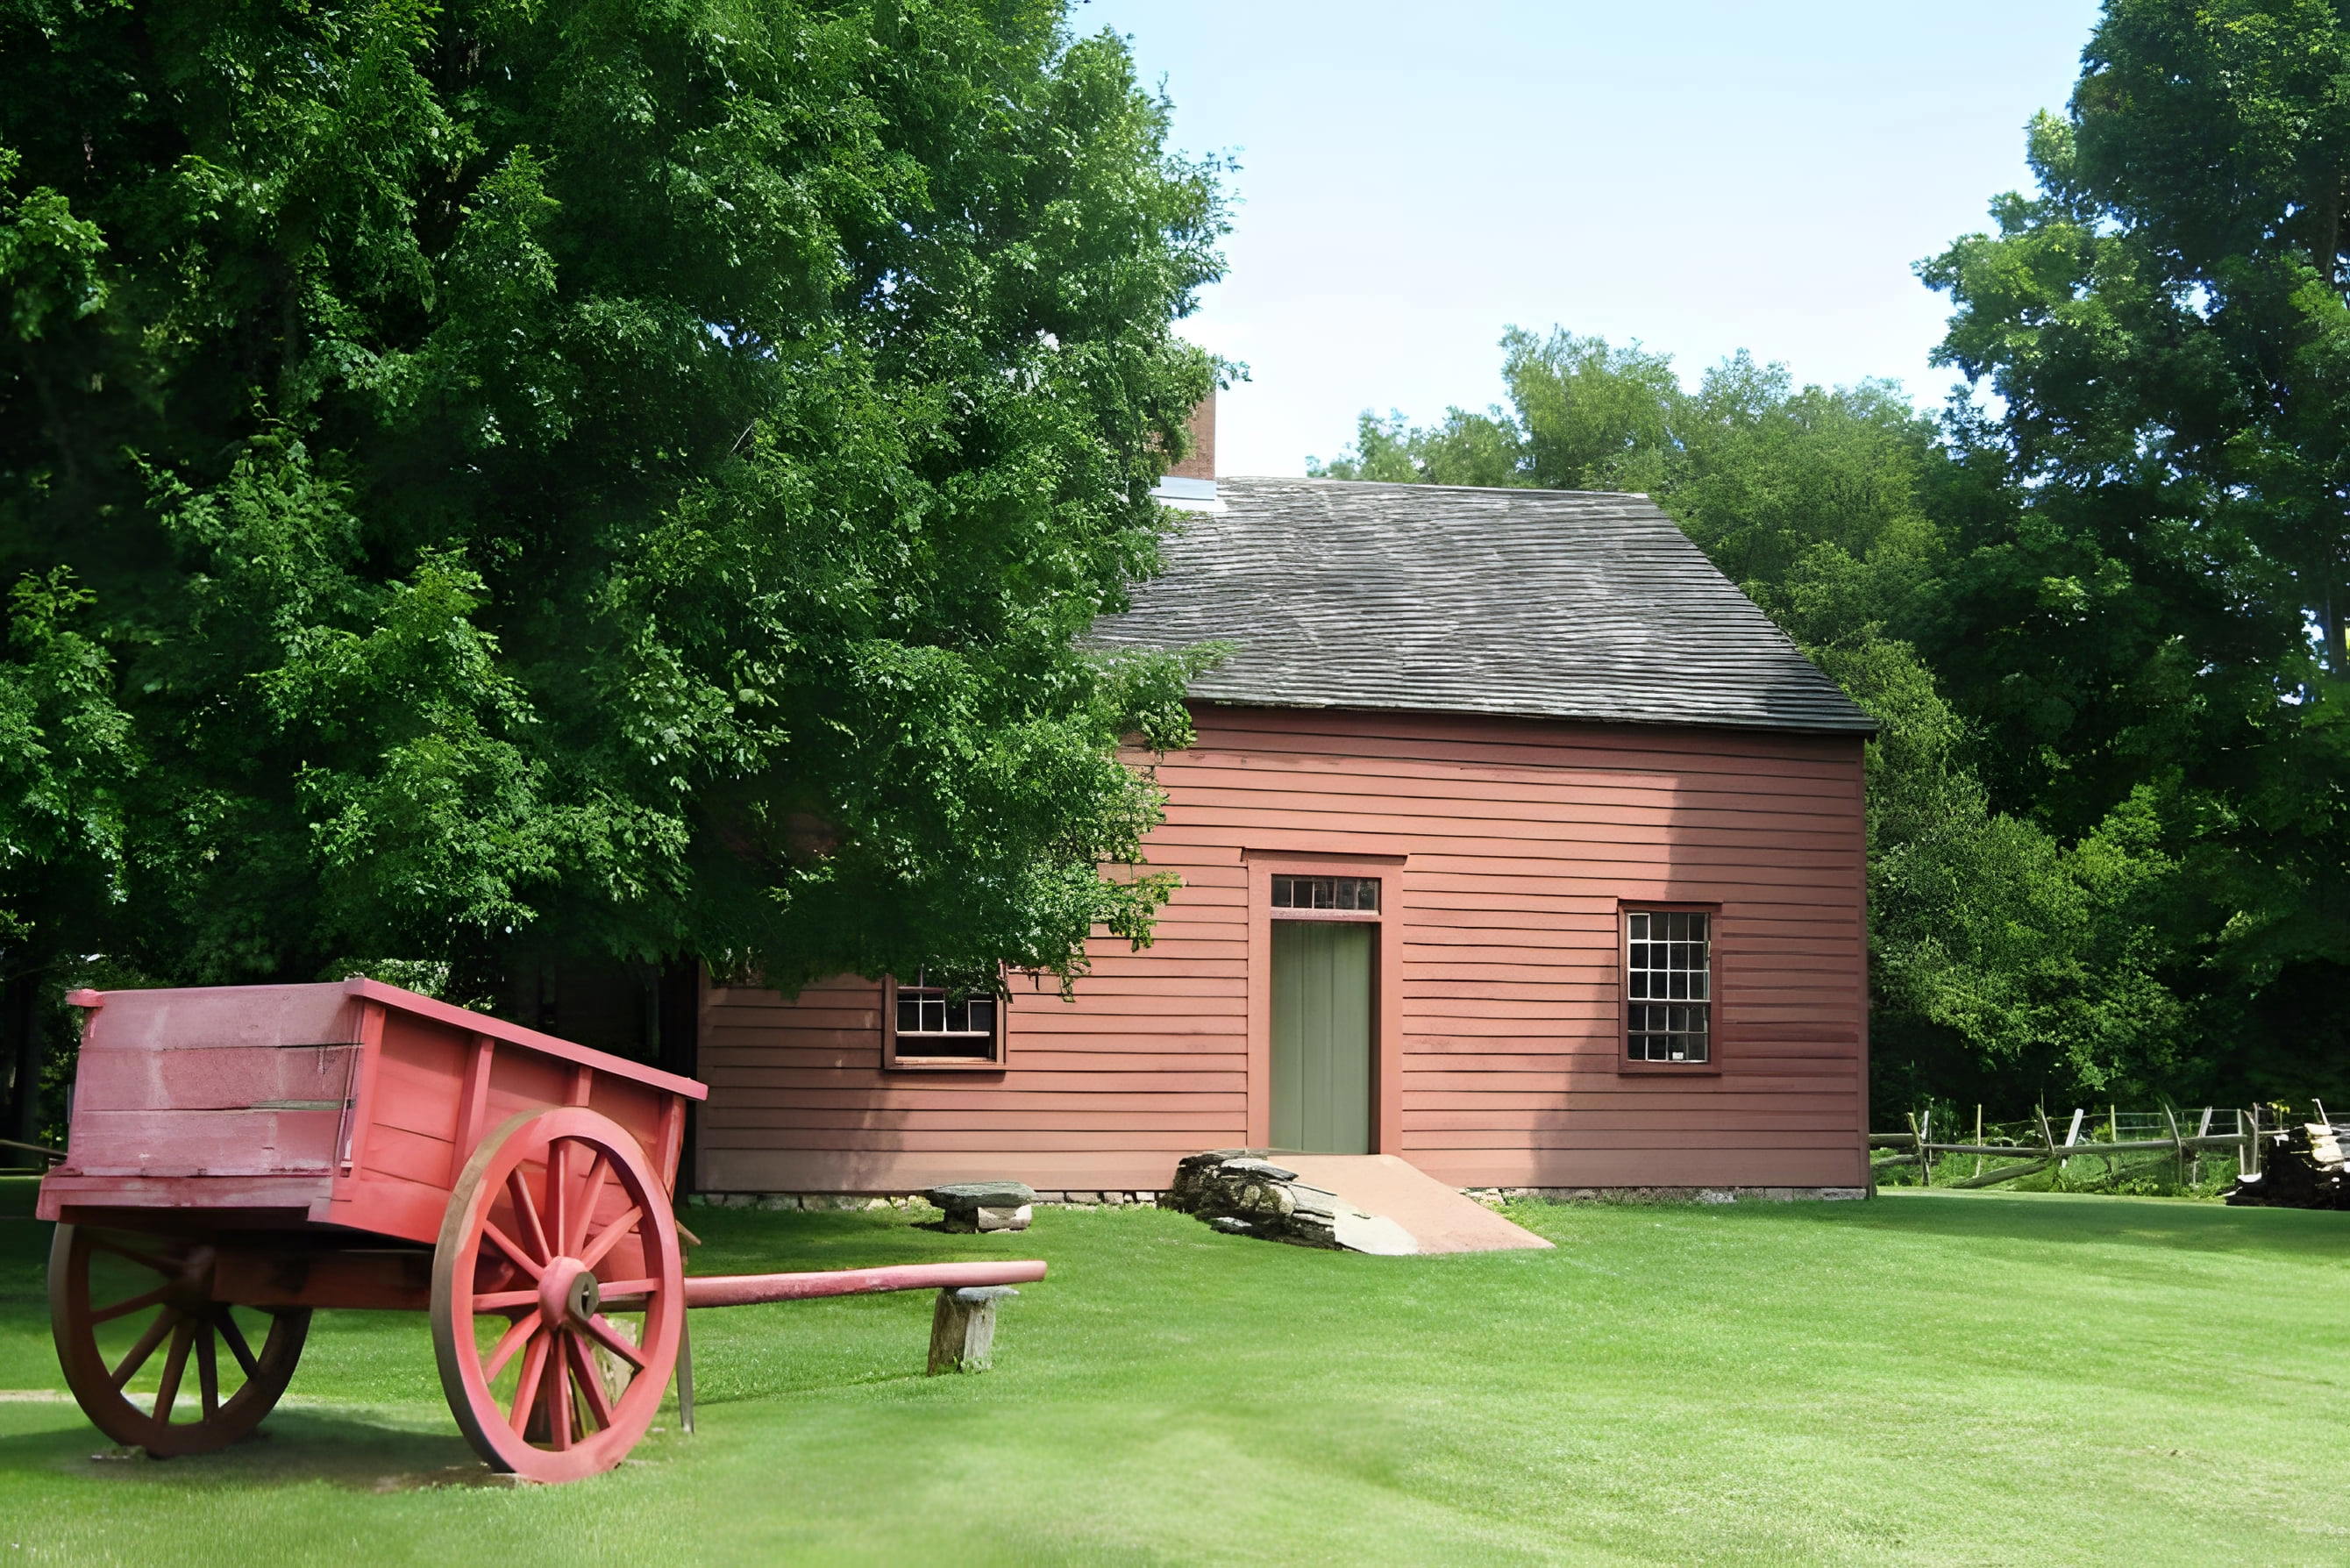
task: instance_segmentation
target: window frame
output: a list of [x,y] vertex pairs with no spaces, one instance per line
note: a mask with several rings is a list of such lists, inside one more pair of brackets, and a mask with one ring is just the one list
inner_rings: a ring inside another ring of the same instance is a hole
[[[1003,1074],[1006,1069],[1009,1053],[1008,1015],[1011,999],[1008,988],[996,992],[994,1023],[989,1037],[992,1052],[985,1057],[929,1056],[902,1054],[899,1047],[899,1033],[896,1024],[900,981],[895,974],[884,976],[879,1023],[880,1037],[880,1064],[883,1071],[919,1073],[969,1073]],[[941,988],[913,984],[910,989],[936,990]],[[959,1038],[976,1038],[976,1034],[964,1034]]]
[[[1388,894],[1383,877],[1351,875],[1335,876],[1319,873],[1283,872],[1274,873],[1268,884],[1268,907],[1274,919],[1328,919],[1375,921],[1380,919]],[[1358,906],[1351,908],[1284,905],[1274,901],[1281,882],[1336,881],[1369,884],[1373,888],[1373,906],[1367,909]]]
[[[1721,1075],[1724,1043],[1725,974],[1721,953],[1721,905],[1714,903],[1667,900],[1625,899],[1618,900],[1614,963],[1618,998],[1617,1071],[1623,1075]],[[1632,1059],[1629,1050],[1630,985],[1629,922],[1632,914],[1697,913],[1708,917],[1708,1059],[1701,1063]]]

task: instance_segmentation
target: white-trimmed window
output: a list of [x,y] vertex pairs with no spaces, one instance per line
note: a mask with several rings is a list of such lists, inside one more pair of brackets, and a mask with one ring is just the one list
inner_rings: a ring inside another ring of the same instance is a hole
[[910,981],[889,980],[883,1000],[884,1066],[889,1068],[995,1069],[1003,1064],[1007,998],[994,990],[949,983],[922,971]]
[[1635,909],[1625,911],[1625,1028],[1627,1058],[1635,1063],[1707,1064],[1712,1060],[1713,992],[1711,915],[1700,910]]

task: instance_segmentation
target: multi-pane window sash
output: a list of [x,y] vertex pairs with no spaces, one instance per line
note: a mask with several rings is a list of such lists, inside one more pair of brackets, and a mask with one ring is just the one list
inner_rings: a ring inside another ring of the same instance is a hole
[[1643,1062],[1702,1064],[1710,1062],[1711,990],[1710,915],[1692,911],[1628,911],[1626,921],[1627,1038],[1629,1059]]
[[1377,912],[1379,907],[1379,879],[1362,877],[1277,875],[1273,877],[1272,906],[1276,909]]
[[993,1059],[996,1054],[1002,1006],[999,997],[983,992],[956,993],[948,988],[926,983],[927,976],[919,975],[913,983],[900,982],[896,987],[896,1051],[899,1057]]

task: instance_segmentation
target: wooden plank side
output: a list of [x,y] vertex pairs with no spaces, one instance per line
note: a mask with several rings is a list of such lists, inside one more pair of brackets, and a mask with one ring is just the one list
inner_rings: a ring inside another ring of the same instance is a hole
[[103,992],[90,1032],[104,1049],[130,1051],[357,1043],[359,1020],[358,1002],[345,982],[283,985],[130,990]]
[[321,1173],[331,1170],[336,1136],[341,1122],[340,1109],[109,1110],[76,1108],[72,1149],[65,1171],[89,1176],[255,1176]]
[[151,1049],[105,1049],[86,1053],[77,1063],[76,1104],[99,1110],[213,1110],[249,1108],[289,1102],[340,1101],[347,1096],[354,1046],[326,1044],[296,1046],[219,1045],[192,1049],[171,1044]]
[[1866,1188],[1866,1160],[1845,1147],[1757,1149],[1707,1145],[1646,1149],[1544,1149],[1412,1150],[1410,1161],[1440,1180],[1459,1186],[1583,1188],[1633,1187],[1717,1187]]
[[400,1129],[448,1145],[454,1143],[477,1034],[393,1012],[386,1017],[380,1056],[367,1104],[359,1108],[376,1127]]
[[[1555,1185],[1836,1184],[1852,1172],[1827,1167],[1861,1130],[1860,742],[1855,738],[1456,717],[1198,708],[1195,748],[1151,762],[1170,809],[1146,844],[1152,864],[1181,877],[1153,950],[1100,940],[1072,1000],[1025,992],[1014,1000],[1003,1072],[919,1077],[880,1070],[879,984],[843,979],[788,997],[738,987],[711,990],[701,1062],[713,1089],[702,1141],[699,1179],[722,1189],[894,1190],[983,1170],[1042,1186],[1138,1185],[1171,1153],[1235,1140],[1260,1122],[1263,1054],[1250,954],[1265,867],[1352,856],[1382,879],[1394,944],[1381,992],[1400,1033],[1399,1055],[1382,1073],[1380,1124],[1392,1148],[1449,1169],[1565,1172]],[[1618,909],[1624,899],[1699,903],[1717,909],[1717,1064],[1688,1077],[1620,1071]],[[1679,1153],[1683,1180],[1654,1174]]]

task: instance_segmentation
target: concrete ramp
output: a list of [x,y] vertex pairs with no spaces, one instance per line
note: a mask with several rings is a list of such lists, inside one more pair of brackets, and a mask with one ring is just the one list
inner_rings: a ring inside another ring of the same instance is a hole
[[1414,1238],[1421,1254],[1553,1247],[1554,1243],[1521,1227],[1395,1156],[1306,1154],[1268,1151],[1266,1159],[1297,1172],[1303,1181],[1335,1194],[1368,1213],[1391,1220]]

